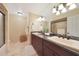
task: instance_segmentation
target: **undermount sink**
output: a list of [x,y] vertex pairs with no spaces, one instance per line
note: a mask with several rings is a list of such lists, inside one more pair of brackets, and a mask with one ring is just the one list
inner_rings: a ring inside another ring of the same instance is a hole
[[79,41],[78,41],[71,39],[67,40],[67,38],[64,38],[64,40],[61,36],[60,38],[56,36],[52,36],[54,37],[47,37],[48,40],[59,43],[60,44],[61,44],[72,47],[72,46],[78,48],[79,46]]

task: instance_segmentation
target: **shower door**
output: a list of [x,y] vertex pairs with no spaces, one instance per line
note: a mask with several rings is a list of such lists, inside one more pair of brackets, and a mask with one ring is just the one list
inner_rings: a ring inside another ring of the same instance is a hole
[[5,43],[5,23],[4,14],[0,12],[0,47],[2,47]]

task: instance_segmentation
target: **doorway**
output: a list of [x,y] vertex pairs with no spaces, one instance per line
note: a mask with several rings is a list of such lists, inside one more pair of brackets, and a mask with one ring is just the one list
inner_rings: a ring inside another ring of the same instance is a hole
[[1,11],[0,14],[0,49],[5,43],[5,16]]

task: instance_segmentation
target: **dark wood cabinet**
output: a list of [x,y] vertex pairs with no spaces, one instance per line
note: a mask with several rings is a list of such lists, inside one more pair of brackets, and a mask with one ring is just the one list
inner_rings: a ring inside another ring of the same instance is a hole
[[42,46],[42,39],[40,37],[33,35],[32,36],[32,44],[34,48],[39,56],[42,56],[43,52],[42,54],[43,51]]
[[48,46],[44,45],[43,48],[43,55],[46,56],[58,56],[54,51],[48,48]]
[[33,34],[32,35],[32,44],[34,48],[39,56],[75,56],[79,55],[63,47],[59,46],[59,45],[52,42],[44,39],[45,38],[40,38],[40,37]]
[[65,48],[59,46],[54,43],[51,42],[46,40],[43,40],[44,45],[46,45],[46,48],[44,50],[47,48],[49,48],[49,50],[51,50],[54,56],[76,56],[77,54]]

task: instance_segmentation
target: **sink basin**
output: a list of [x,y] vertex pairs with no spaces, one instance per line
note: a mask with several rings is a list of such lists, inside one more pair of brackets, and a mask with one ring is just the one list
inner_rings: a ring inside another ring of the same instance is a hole
[[63,39],[62,37],[60,38],[56,36],[52,36],[54,37],[47,37],[48,39],[49,40],[54,42],[57,43],[67,46],[72,47],[78,48],[79,50],[79,41],[73,40],[72,39],[68,40],[65,38]]
[[47,39],[58,39],[58,37],[57,36],[53,36],[51,37],[47,37]]

